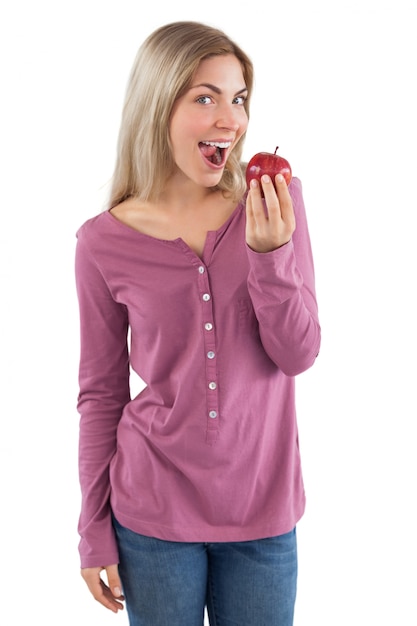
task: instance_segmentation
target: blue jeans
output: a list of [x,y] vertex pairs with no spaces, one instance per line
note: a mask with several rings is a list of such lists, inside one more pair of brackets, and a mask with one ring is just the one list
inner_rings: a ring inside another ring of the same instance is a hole
[[188,543],[164,541],[140,535],[125,528],[114,520],[120,555],[119,568],[130,626],[202,626],[206,605],[211,626],[292,626],[297,582],[297,557],[296,530],[276,537],[246,542],[214,543]]

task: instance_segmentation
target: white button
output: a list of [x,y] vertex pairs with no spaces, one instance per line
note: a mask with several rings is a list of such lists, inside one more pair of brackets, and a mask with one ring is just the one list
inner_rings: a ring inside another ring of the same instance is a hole
[[205,330],[210,331],[214,328],[213,327],[212,323],[205,323]]
[[209,417],[213,419],[217,417],[217,412],[213,410],[209,412]]
[[204,266],[199,266],[198,270],[200,274],[202,274],[206,271],[205,270]]
[[209,351],[207,354],[207,356],[209,359],[213,359],[215,357],[215,353],[213,351]]
[[210,300],[210,294],[205,293],[204,295],[203,293],[203,300],[207,302],[208,301]]
[[218,387],[217,386],[215,382],[210,382],[208,386],[210,388],[208,389],[214,390]]

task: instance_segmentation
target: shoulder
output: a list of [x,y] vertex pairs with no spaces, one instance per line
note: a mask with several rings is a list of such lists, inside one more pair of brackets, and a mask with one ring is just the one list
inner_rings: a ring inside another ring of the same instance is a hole
[[301,180],[297,177],[293,176],[289,185],[289,191],[291,195],[291,196],[296,198],[300,196],[302,196],[302,184]]
[[293,177],[288,188],[293,202],[294,211],[296,215],[301,215],[305,214],[305,208],[303,194],[303,189],[301,180],[297,177]]
[[87,240],[92,237],[99,234],[105,228],[108,217],[108,211],[106,210],[88,219],[80,226],[76,232],[76,236],[78,240]]
[[120,220],[124,221],[130,218],[132,214],[139,212],[144,209],[144,205],[135,198],[129,197],[118,204],[114,206],[109,209],[110,214]]
[[113,222],[117,222],[134,230],[147,233],[147,227],[151,224],[152,226],[158,212],[157,209],[158,207],[150,202],[141,202],[136,198],[130,197],[113,207],[108,211],[109,215]]

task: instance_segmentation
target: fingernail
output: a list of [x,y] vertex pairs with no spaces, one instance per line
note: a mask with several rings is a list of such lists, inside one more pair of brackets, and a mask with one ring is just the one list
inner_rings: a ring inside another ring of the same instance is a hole
[[250,184],[252,188],[254,188],[258,187],[258,181],[255,179],[251,179]]
[[282,174],[278,174],[276,178],[276,179],[278,182],[282,182],[284,179],[284,178]]
[[267,183],[269,183],[271,180],[269,176],[265,174],[263,175],[262,176],[262,182]]
[[115,587],[114,590],[114,596],[116,597],[120,597],[121,595],[121,589],[119,587]]

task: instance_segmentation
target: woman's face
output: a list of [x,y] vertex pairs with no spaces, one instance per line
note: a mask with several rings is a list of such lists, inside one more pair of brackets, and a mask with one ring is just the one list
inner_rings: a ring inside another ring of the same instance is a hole
[[189,89],[178,99],[174,105],[169,128],[174,160],[177,168],[174,177],[179,175],[192,181],[198,186],[209,187],[217,185],[221,179],[228,156],[247,128],[248,118],[244,107],[247,91],[240,62],[234,55],[221,55],[202,60],[195,73]]

